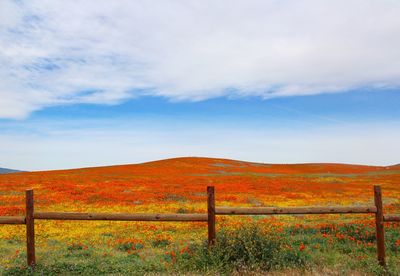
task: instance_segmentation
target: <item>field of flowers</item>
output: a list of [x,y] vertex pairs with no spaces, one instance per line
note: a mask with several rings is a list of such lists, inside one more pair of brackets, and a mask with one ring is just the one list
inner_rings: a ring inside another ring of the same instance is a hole
[[[400,213],[400,166],[382,167],[333,164],[307,164],[283,165],[252,163],[222,159],[200,158],[177,158],[140,164],[57,171],[22,173],[0,175],[0,215],[24,215],[24,190],[34,188],[35,211],[123,212],[178,213],[206,212],[206,186],[215,185],[217,206],[289,206],[328,205],[358,205],[373,204],[373,185],[382,185],[385,213]],[[126,271],[127,263],[137,271],[169,271],[191,254],[193,244],[200,244],[207,238],[206,223],[134,222],[36,221],[37,262],[57,269],[52,272],[75,271],[92,269],[88,263],[97,268],[105,266]],[[217,232],[221,229],[232,230],[241,229],[247,225],[255,225],[263,231],[280,235],[286,242],[284,247],[310,268],[324,266],[335,275],[338,265],[343,269],[351,269],[351,261],[360,264],[355,270],[380,273],[375,264],[374,221],[371,215],[308,215],[303,216],[255,217],[217,217]],[[24,226],[0,226],[0,272],[12,273],[25,266],[24,230]],[[389,263],[393,271],[399,271],[400,260],[400,226],[394,224],[386,226]],[[289,264],[292,257],[282,257]],[[371,264],[366,268],[363,262]],[[195,266],[195,271],[203,270]]]

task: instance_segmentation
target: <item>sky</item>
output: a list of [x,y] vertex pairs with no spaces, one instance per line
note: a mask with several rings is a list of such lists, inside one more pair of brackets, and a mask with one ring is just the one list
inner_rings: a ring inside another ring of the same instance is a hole
[[42,170],[135,163],[180,156],[207,156],[270,163],[332,162],[383,165],[400,164],[400,16],[400,2],[391,0],[325,1],[321,0],[209,1],[45,1],[5,1],[0,1],[0,167],[27,170]]

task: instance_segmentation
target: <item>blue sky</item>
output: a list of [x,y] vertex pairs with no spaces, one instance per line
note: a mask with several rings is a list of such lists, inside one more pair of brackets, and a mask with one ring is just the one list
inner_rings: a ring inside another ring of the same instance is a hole
[[359,1],[229,1],[225,3],[186,1],[166,1],[154,3],[150,1],[9,1],[0,2],[0,167],[30,170],[38,170],[132,163],[179,156],[209,156],[275,163],[314,162],[336,162],[385,165],[399,163],[400,105],[400,2],[366,0],[361,6]]
[[2,157],[3,166],[29,170],[36,170],[133,163],[179,156],[201,156],[220,157],[272,163],[323,162],[334,162],[385,165],[398,163],[398,145],[400,118],[400,93],[396,90],[390,91],[364,91],[271,99],[265,100],[256,97],[235,99],[219,98],[196,102],[172,102],[159,97],[147,97],[131,100],[122,104],[108,105],[81,104],[51,107],[33,113],[29,118],[22,120],[0,119],[0,136]]
[[250,97],[232,98],[222,97],[195,102],[181,101],[172,101],[159,97],[144,97],[113,105],[102,105],[84,104],[66,105],[47,108],[30,115],[31,120],[40,120],[48,118],[92,119],[117,119],[126,118],[141,119],[152,118],[161,120],[166,119],[171,119],[184,121],[189,120],[221,121],[225,123],[231,119],[235,122],[278,124],[283,126],[308,125],[319,125],[323,124],[368,122],[397,121],[400,117],[400,94],[398,89],[380,91],[364,89],[362,90],[331,94],[323,94],[311,96],[295,96],[264,100],[259,97]]

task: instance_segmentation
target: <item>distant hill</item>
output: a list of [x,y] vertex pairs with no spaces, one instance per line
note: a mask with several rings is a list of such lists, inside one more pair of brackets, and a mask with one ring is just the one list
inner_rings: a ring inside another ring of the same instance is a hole
[[195,210],[205,210],[206,186],[215,186],[217,202],[222,206],[239,205],[256,206],[358,205],[373,201],[373,185],[382,185],[383,193],[387,200],[386,205],[393,204],[393,212],[400,211],[400,191],[399,186],[400,166],[370,166],[350,164],[319,163],[307,164],[267,164],[215,158],[186,157],[161,160],[139,164],[133,164],[62,170],[0,174],[0,215],[22,214],[25,208],[15,202],[23,202],[24,190],[34,188],[42,209],[59,204],[71,207],[60,209],[79,210],[83,206],[90,206],[103,212],[107,208],[126,208],[121,210],[126,213],[128,207],[141,212],[161,209],[166,212],[175,212],[184,204]]
[[20,172],[22,171],[10,169],[4,168],[0,168],[0,174],[4,174],[13,173]]

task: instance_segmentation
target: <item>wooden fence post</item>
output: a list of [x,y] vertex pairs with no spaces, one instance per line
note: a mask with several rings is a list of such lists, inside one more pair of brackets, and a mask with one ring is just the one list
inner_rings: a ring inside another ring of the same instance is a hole
[[34,267],[36,263],[35,256],[35,246],[34,225],[34,209],[33,190],[26,190],[26,231],[27,253],[27,262],[28,266],[33,267]]
[[374,187],[374,198],[375,204],[377,211],[375,215],[376,229],[377,249],[377,253],[378,261],[381,266],[385,266],[385,248],[384,231],[383,210],[382,196],[381,191],[381,187],[376,185]]
[[208,202],[207,206],[208,214],[208,246],[211,246],[215,244],[216,237],[215,218],[215,191],[213,186],[208,186],[207,189]]

